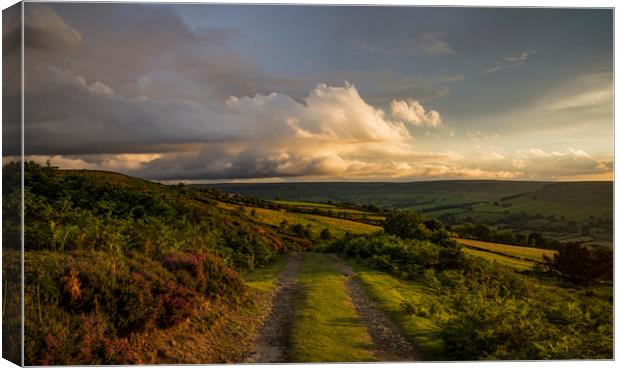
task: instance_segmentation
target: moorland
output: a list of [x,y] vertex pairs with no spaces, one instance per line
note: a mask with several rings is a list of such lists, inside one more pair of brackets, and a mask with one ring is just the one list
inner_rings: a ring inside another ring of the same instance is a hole
[[[429,360],[613,359],[613,305],[611,225],[612,194],[611,183],[469,182],[397,183],[326,183],[197,186],[160,184],[111,172],[59,169],[30,162],[24,164],[25,361],[27,365],[253,362],[331,362]],[[8,163],[3,166],[3,244],[5,261],[19,253],[20,163]]]

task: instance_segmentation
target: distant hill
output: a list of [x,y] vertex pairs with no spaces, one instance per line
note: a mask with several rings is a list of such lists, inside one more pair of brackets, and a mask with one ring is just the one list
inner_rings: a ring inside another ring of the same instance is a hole
[[540,232],[552,237],[563,238],[570,236],[585,235],[607,242],[612,241],[613,182],[557,182],[470,180],[449,180],[401,183],[371,182],[360,183],[342,182],[234,184],[212,184],[199,186],[216,188],[225,192],[258,197],[262,199],[282,199],[296,201],[304,201],[370,204],[386,208],[408,208],[451,223],[481,223],[515,230]]
[[328,201],[343,202],[350,202],[362,204],[371,204],[383,207],[400,208],[410,207],[422,203],[453,197],[461,197],[461,202],[495,200],[508,195],[525,192],[531,192],[541,188],[549,183],[544,182],[522,181],[460,180],[452,181],[434,181],[399,183],[389,182],[330,182],[294,183],[236,184],[207,184],[199,186],[212,187],[227,192],[256,196],[265,199],[280,199],[324,202]]

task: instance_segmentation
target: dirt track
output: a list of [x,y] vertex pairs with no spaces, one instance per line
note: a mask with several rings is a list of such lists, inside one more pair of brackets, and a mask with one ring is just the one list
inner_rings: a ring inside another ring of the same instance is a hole
[[[264,323],[259,329],[255,349],[245,361],[247,363],[282,363],[288,361],[287,353],[290,348],[290,337],[293,325],[295,307],[303,294],[302,287],[297,280],[300,266],[303,259],[303,253],[291,253],[288,257],[288,263],[278,277],[277,286],[272,299],[269,314]],[[334,263],[339,272],[346,277],[345,286],[357,313],[366,327],[374,345],[373,354],[378,361],[390,361],[395,362],[416,361],[417,357],[412,347],[404,338],[393,322],[379,309],[374,301],[367,296],[360,282],[352,269],[333,254],[330,258]]]
[[289,254],[288,259],[288,263],[278,277],[277,282],[277,287],[271,305],[271,310],[266,320],[259,330],[256,344],[256,348],[246,360],[249,363],[279,363],[287,361],[287,353],[290,343],[290,333],[292,328],[293,320],[294,308],[300,296],[301,287],[296,279],[302,259],[302,254],[294,252]]
[[379,361],[397,361],[402,362],[409,361],[413,361],[417,358],[412,347],[404,338],[398,329],[394,324],[376,305],[376,303],[367,296],[362,287],[353,270],[334,255],[333,259],[341,273],[347,277],[346,284],[347,291],[357,311],[367,328],[375,347],[374,354]]

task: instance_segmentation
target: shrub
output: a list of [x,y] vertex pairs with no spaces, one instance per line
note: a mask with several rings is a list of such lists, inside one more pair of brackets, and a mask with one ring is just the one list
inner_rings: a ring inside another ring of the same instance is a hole
[[424,225],[424,218],[419,214],[415,212],[407,210],[401,211],[392,211],[386,218],[383,225],[385,233],[397,236],[404,239],[424,239],[430,237],[430,232]]
[[544,265],[548,271],[566,279],[575,284],[589,284],[596,280],[602,279],[610,281],[613,277],[613,253],[609,251],[578,244],[566,244],[559,247],[557,252],[551,257],[544,255],[543,258]]
[[164,267],[173,273],[181,283],[207,297],[221,297],[233,301],[239,301],[245,297],[245,286],[241,277],[233,270],[229,267],[225,266],[220,258],[206,253],[196,253],[174,252],[165,256],[163,263]]
[[320,239],[323,240],[328,240],[332,238],[332,236],[330,231],[328,228],[324,228],[320,233]]
[[44,314],[37,318],[36,304],[26,302],[26,314],[33,317],[25,319],[25,360],[27,364],[42,365],[48,365],[137,364],[141,363],[138,359],[136,353],[129,343],[128,339],[115,336],[115,330],[105,316],[99,313],[73,314],[68,313],[55,305],[46,305]]
[[406,278],[422,273],[426,269],[446,269],[458,266],[464,260],[460,247],[452,243],[445,246],[434,243],[428,240],[403,239],[392,235],[379,234],[366,236],[346,238],[331,245],[330,249],[361,260],[375,268],[399,275]]

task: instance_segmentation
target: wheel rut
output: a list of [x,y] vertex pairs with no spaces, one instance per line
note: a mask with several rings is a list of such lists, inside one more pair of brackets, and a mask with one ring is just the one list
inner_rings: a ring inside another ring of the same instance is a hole
[[407,342],[393,322],[381,311],[373,300],[368,297],[354,271],[334,254],[332,258],[338,269],[346,278],[345,285],[348,293],[354,305],[356,310],[366,327],[375,347],[374,352],[375,357],[380,361],[404,362],[419,360],[411,344]]
[[271,304],[270,312],[264,323],[259,329],[256,341],[256,348],[245,361],[247,363],[281,363],[287,361],[287,353],[290,347],[290,336],[293,323],[295,307],[301,295],[302,288],[297,279],[301,263],[303,258],[303,254],[294,252],[288,254],[288,262],[276,281],[277,285]]

